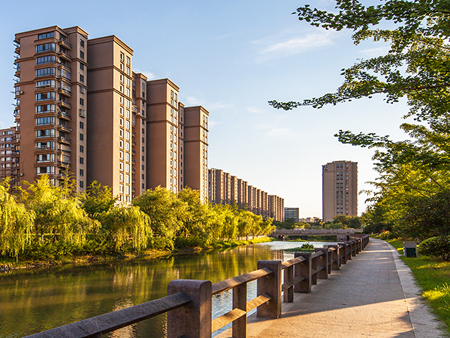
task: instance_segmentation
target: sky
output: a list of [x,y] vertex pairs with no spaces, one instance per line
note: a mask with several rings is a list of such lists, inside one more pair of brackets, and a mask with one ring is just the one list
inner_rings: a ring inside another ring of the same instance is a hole
[[[406,103],[386,104],[380,96],[318,109],[303,107],[290,111],[278,111],[267,104],[269,100],[286,101],[317,97],[335,90],[343,81],[340,72],[342,68],[351,66],[359,60],[379,55],[388,50],[386,45],[369,41],[356,46],[352,43],[350,31],[330,31],[310,26],[291,13],[304,2],[288,0],[229,0],[225,1],[203,0],[174,0],[170,1],[142,0],[117,1],[81,0],[53,5],[27,0],[22,0],[19,6],[3,6],[0,15],[0,129],[13,125],[14,33],[56,25],[62,28],[79,26],[89,33],[89,38],[115,35],[133,49],[133,71],[144,73],[150,79],[169,78],[180,87],[180,99],[186,106],[201,105],[210,112],[209,137],[209,167],[222,169],[269,193],[285,198],[285,207],[300,207],[300,217],[322,217],[322,166],[328,162],[343,160],[358,162],[358,190],[372,190],[372,186],[366,182],[373,181],[377,176],[372,163],[373,150],[340,144],[334,136],[340,129],[391,136],[394,140],[406,138],[399,128],[408,109]],[[334,1],[321,0],[310,3],[322,9],[333,10]],[[359,215],[366,210],[366,194],[359,194]]]

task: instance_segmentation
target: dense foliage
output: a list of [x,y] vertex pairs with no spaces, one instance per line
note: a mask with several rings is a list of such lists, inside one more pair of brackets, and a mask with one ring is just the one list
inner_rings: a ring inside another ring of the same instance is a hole
[[353,40],[356,45],[367,39],[388,43],[390,47],[386,55],[358,61],[352,66],[341,71],[345,81],[335,92],[302,101],[281,102],[271,101],[273,107],[289,110],[301,106],[323,107],[328,104],[334,105],[355,99],[370,98],[374,95],[383,95],[388,103],[394,103],[405,97],[410,108],[404,117],[411,118],[421,123],[405,123],[400,126],[409,137],[404,141],[393,141],[387,136],[380,136],[373,133],[366,134],[340,130],[336,135],[341,143],[376,149],[373,160],[380,177],[373,183],[375,188],[371,200],[372,204],[363,219],[367,232],[388,231],[388,236],[403,235],[421,240],[439,234],[449,234],[448,218],[450,197],[450,70],[450,0],[386,0],[377,5],[364,6],[360,1],[348,0],[336,0],[335,10],[329,11],[313,8],[308,5],[298,8],[295,15],[313,26],[336,30],[349,29],[353,31]]
[[428,239],[424,241],[420,244],[420,254],[427,256],[437,257],[441,257],[444,261],[450,261],[450,236],[441,236],[437,237],[433,237]]
[[0,182],[0,256],[16,257],[21,256],[37,259],[53,258],[70,255],[93,254],[138,253],[146,249],[170,249],[197,246],[210,246],[222,240],[234,240],[268,234],[272,231],[272,219],[263,220],[262,217],[229,205],[213,205],[201,202],[198,191],[187,188],[177,194],[160,187],[148,190],[142,195],[133,200],[132,205],[126,205],[118,202],[109,189],[94,181],[83,194],[77,193],[73,183],[69,180],[59,187],[52,186],[46,175],[33,184],[27,183],[27,189],[18,188],[17,194],[10,194],[8,180]]

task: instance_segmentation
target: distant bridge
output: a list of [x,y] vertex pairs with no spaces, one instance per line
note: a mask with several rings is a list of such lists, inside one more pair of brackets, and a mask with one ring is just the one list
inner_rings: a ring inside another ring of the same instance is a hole
[[337,236],[338,241],[343,240],[348,240],[348,236],[354,235],[355,233],[364,231],[362,229],[285,229],[281,230],[276,230],[271,233],[270,237],[299,236]]

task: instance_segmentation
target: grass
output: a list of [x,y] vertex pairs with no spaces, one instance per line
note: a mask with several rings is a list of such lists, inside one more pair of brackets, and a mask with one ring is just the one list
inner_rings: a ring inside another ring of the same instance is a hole
[[[420,244],[419,247],[419,257],[415,258],[409,258],[402,256],[402,260],[410,267],[417,282],[423,290],[422,295],[428,301],[434,312],[447,326],[447,330],[450,335],[450,262],[443,261],[442,258],[429,257],[420,255]],[[387,241],[403,255],[403,241],[399,239],[389,240]]]

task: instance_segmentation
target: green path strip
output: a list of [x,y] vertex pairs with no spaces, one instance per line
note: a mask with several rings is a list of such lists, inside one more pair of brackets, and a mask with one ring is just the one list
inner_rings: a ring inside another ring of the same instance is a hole
[[[447,326],[447,330],[450,334],[450,262],[446,262],[439,258],[420,256],[420,253],[418,258],[407,258],[403,256],[401,258],[411,269],[417,282],[423,290],[422,296],[427,299],[434,312]],[[395,240],[388,240],[388,242],[399,251],[399,253],[403,254],[403,241],[397,239]]]

